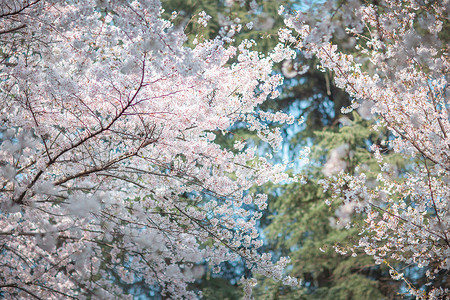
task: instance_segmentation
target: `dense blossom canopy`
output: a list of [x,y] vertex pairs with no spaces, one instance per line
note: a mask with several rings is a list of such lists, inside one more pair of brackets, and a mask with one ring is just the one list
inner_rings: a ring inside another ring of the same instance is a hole
[[[186,39],[183,30],[160,18],[161,8],[158,0],[127,1],[23,1],[2,1],[0,12],[0,49],[2,57],[0,76],[1,145],[0,252],[0,288],[3,296],[50,298],[70,297],[121,298],[117,280],[130,283],[140,280],[171,298],[196,298],[196,293],[187,290],[187,284],[200,276],[198,264],[206,261],[215,267],[224,261],[241,259],[255,272],[281,279],[286,258],[273,265],[270,255],[260,255],[256,250],[262,245],[256,225],[266,204],[266,195],[247,194],[247,190],[256,184],[287,179],[284,165],[271,165],[243,141],[235,145],[235,149],[225,149],[214,142],[215,136],[237,122],[242,122],[275,147],[280,143],[279,132],[269,130],[261,120],[292,122],[292,118],[283,114],[272,115],[267,113],[261,118],[254,108],[269,96],[274,96],[282,78],[271,74],[273,59],[260,57],[258,53],[250,50],[252,43],[246,41],[237,48],[226,44],[232,34],[199,42],[194,49],[182,46]],[[201,13],[199,23],[208,22],[207,14]],[[294,279],[285,278],[288,283],[296,284]]]
[[[386,263],[387,259],[427,269],[428,282],[436,287],[428,294],[415,288],[390,264],[392,278],[405,280],[411,293],[418,297],[443,298],[450,291],[433,280],[450,270],[450,152],[448,88],[448,1],[382,1],[374,5],[353,0],[338,4],[328,0],[319,10],[296,12],[278,9],[288,27],[279,29],[279,43],[267,56],[252,50],[255,41],[245,40],[237,46],[233,44],[235,35],[254,26],[236,20],[222,27],[212,40],[197,35],[189,48],[183,22],[175,22],[177,12],[168,20],[162,18],[161,2],[155,0],[0,0],[0,296],[22,298],[123,298],[129,292],[121,288],[123,283],[143,282],[151,291],[169,298],[198,298],[202,292],[189,289],[188,284],[201,277],[205,262],[219,272],[221,262],[241,259],[250,271],[293,285],[298,282],[282,272],[289,260],[282,257],[275,263],[269,253],[261,254],[262,241],[257,224],[267,206],[267,195],[248,192],[252,188],[269,182],[297,181],[286,173],[286,165],[272,163],[259,155],[257,148],[236,136],[234,147],[228,149],[216,141],[217,135],[223,135],[234,126],[245,127],[274,148],[280,148],[281,130],[268,125],[295,122],[292,117],[283,113],[261,111],[260,106],[267,98],[276,98],[283,77],[273,71],[274,64],[281,63],[281,72],[290,79],[309,69],[294,62],[299,53],[305,60],[316,56],[321,70],[332,73],[335,84],[346,91],[354,101],[343,113],[357,109],[364,119],[375,118],[375,131],[385,128],[390,132],[387,140],[370,146],[381,167],[375,174],[363,165],[348,173],[343,172],[349,167],[344,158],[351,153],[345,143],[332,151],[322,170],[328,179],[322,181],[324,188],[333,190],[333,201],[343,201],[336,213],[338,227],[349,227],[354,213],[361,213],[364,223],[356,243],[346,247],[336,246],[337,252],[372,255],[377,263]],[[402,171],[384,161],[384,151],[403,154],[404,163]],[[341,35],[353,36],[354,50],[347,53],[331,41]],[[203,28],[212,17],[202,11],[191,19]],[[244,288],[248,298],[256,280],[243,277]],[[272,19],[263,24],[254,24],[258,28],[272,28]],[[251,0],[248,7],[257,15],[259,6]]]

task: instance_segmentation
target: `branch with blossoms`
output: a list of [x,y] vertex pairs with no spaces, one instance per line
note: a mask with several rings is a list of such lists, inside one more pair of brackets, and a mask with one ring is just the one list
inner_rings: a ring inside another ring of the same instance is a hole
[[[385,163],[377,145],[372,145],[372,149],[382,171],[375,177],[358,167],[349,174],[342,172],[323,182],[326,189],[331,188],[334,192],[334,198],[343,200],[343,205],[336,213],[343,223],[349,222],[355,213],[363,213],[365,221],[361,232],[366,232],[355,246],[365,249],[366,253],[374,256],[376,262],[381,263],[385,257],[421,267],[430,267],[427,277],[432,280],[437,273],[448,272],[450,213],[448,205],[450,190],[445,175],[450,169],[448,132],[450,128],[450,120],[447,102],[448,84],[445,78],[450,68],[445,37],[441,33],[446,23],[446,8],[437,3],[420,6],[414,1],[387,1],[382,4],[342,4],[332,15],[338,10],[343,20],[348,20],[343,29],[356,38],[356,45],[353,53],[345,53],[330,41],[336,28],[343,25],[333,21],[333,17],[326,17],[322,20],[306,13],[285,14],[285,23],[299,35],[284,38],[297,40],[292,47],[310,56],[315,55],[320,61],[319,68],[333,72],[335,84],[355,99],[350,107],[341,109],[345,114],[363,105],[369,104],[376,119],[375,131],[385,126],[391,133],[393,138],[385,142],[389,150],[403,155],[407,168],[398,179],[390,173],[391,165]],[[441,285],[431,289],[427,295],[409,285],[411,292],[419,298],[427,297],[431,298],[444,297],[450,291]],[[377,187],[369,188],[369,178],[377,178]]]

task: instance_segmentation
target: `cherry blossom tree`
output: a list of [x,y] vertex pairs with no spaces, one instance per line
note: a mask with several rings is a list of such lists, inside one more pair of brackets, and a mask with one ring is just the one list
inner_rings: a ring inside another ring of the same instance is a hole
[[[296,279],[284,276],[282,272],[288,260],[283,258],[274,264],[269,254],[259,254],[258,249],[262,244],[256,224],[266,206],[266,195],[247,193],[250,187],[289,179],[282,164],[272,165],[244,141],[236,143],[234,149],[225,149],[214,142],[216,136],[237,122],[245,124],[276,149],[280,143],[280,133],[266,127],[265,122],[293,123],[293,117],[280,113],[274,114],[259,112],[256,108],[268,97],[275,97],[282,77],[271,74],[273,61],[292,58],[294,51],[276,51],[266,58],[251,50],[252,42],[245,41],[237,47],[228,44],[239,27],[230,28],[215,39],[199,41],[194,49],[182,46],[187,38],[182,29],[161,18],[161,5],[157,0],[124,1],[82,0],[59,1],[47,0],[1,1],[0,16],[0,128],[1,134],[0,157],[0,295],[9,298],[59,299],[64,298],[125,298],[116,280],[130,283],[140,280],[168,298],[197,298],[199,293],[188,290],[188,284],[201,275],[199,263],[207,262],[217,269],[222,261],[242,259],[251,271],[296,285]],[[203,25],[210,19],[204,12],[193,19]],[[249,292],[254,281],[247,277],[244,281]]]
[[[344,161],[336,149],[324,169],[331,178],[323,182],[325,189],[333,189],[334,201],[341,200],[344,205],[336,212],[343,226],[351,226],[350,217],[356,213],[364,213],[365,221],[360,238],[353,247],[336,247],[337,252],[358,254],[358,248],[374,258],[376,263],[383,263],[388,258],[427,270],[428,285],[434,286],[428,293],[413,286],[395,266],[390,266],[392,278],[404,279],[410,292],[419,298],[444,298],[449,293],[446,276],[450,268],[450,192],[449,179],[450,163],[449,132],[450,128],[448,78],[450,63],[448,56],[448,25],[448,1],[387,1],[371,4],[349,1],[339,5],[328,3],[313,14],[299,12],[285,14],[285,23],[299,35],[293,36],[288,30],[281,31],[287,44],[310,56],[316,56],[320,61],[319,69],[333,71],[335,84],[346,90],[354,100],[353,104],[342,111],[347,112],[363,106],[366,117],[376,116],[377,124],[373,130],[379,130],[385,126],[391,133],[391,138],[378,145],[372,145],[372,150],[380,165],[380,171],[375,175],[360,165],[353,176],[339,171],[345,169],[338,164]],[[345,31],[354,38],[356,53],[346,53],[330,41],[332,36]],[[394,165],[383,162],[383,154],[386,150],[403,154],[407,167],[399,175]]]

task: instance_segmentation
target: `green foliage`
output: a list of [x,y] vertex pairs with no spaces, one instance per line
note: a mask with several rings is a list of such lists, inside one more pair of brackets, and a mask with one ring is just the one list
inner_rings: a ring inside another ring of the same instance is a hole
[[[380,299],[393,294],[398,285],[391,280],[386,267],[375,265],[371,257],[364,255],[353,257],[349,254],[343,255],[336,253],[332,246],[337,244],[350,245],[358,238],[359,229],[357,225],[359,221],[355,219],[356,226],[345,230],[335,228],[330,223],[330,218],[334,217],[336,209],[341,203],[332,203],[328,206],[325,201],[331,198],[330,194],[324,193],[319,181],[324,178],[320,167],[314,167],[306,171],[308,179],[307,184],[294,184],[281,187],[275,185],[270,189],[277,192],[273,194],[270,204],[270,208],[272,215],[270,224],[266,230],[266,237],[271,242],[270,246],[274,252],[280,255],[289,255],[292,260],[292,267],[291,274],[303,280],[303,291],[287,288],[273,282],[264,281],[258,292],[265,295],[266,299]],[[352,116],[353,121],[346,120],[347,126],[340,126],[326,127],[320,131],[316,131],[314,138],[317,146],[313,148],[312,158],[313,162],[322,161],[319,166],[323,165],[329,152],[343,144],[347,144],[349,149],[348,157],[343,158],[347,163],[348,171],[353,170],[355,166],[364,164],[367,169],[375,169],[379,166],[370,154],[368,145],[382,138],[370,130],[371,121],[363,120],[356,112]],[[390,155],[395,162],[398,155]]]
[[242,288],[236,285],[232,285],[229,281],[223,278],[210,278],[202,282],[201,288],[203,296],[203,299],[213,300],[218,299],[228,300],[241,299],[243,295]]

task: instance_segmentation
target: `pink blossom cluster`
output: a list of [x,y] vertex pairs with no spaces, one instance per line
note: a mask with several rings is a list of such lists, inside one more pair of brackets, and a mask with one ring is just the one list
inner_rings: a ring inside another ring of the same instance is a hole
[[[13,4],[0,9],[0,49],[3,56],[0,65],[0,183],[0,291],[5,297],[56,299],[63,298],[116,299],[125,297],[117,282],[132,283],[138,279],[150,287],[156,287],[169,299],[196,298],[200,295],[186,288],[201,275],[202,265],[218,266],[225,261],[241,259],[255,272],[296,285],[296,280],[284,275],[285,260],[273,264],[271,257],[257,252],[262,244],[256,224],[267,204],[267,196],[247,194],[248,188],[271,181],[290,180],[283,165],[273,165],[264,158],[259,158],[255,149],[238,142],[233,150],[224,148],[214,142],[216,136],[237,122],[244,122],[274,146],[280,145],[280,132],[269,130],[265,122],[272,121],[292,123],[292,118],[284,114],[259,113],[255,108],[275,92],[282,79],[272,73],[273,60],[289,55],[287,51],[266,59],[250,49],[252,42],[245,41],[239,48],[227,45],[225,37],[202,41],[193,49],[183,46],[187,38],[182,30],[160,16],[161,6],[158,0],[113,1],[89,0],[58,1],[54,0],[29,1],[15,0]],[[210,18],[203,11],[198,21],[204,26]]]

